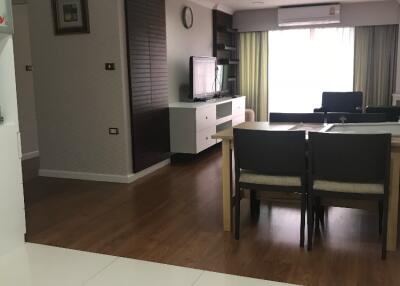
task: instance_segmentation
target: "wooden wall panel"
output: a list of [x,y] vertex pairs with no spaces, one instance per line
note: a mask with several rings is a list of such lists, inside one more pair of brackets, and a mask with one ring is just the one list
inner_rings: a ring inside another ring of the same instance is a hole
[[169,127],[168,94],[167,58],[166,35],[165,0],[126,0],[126,16],[130,88],[133,155],[134,172],[138,172],[169,157]]

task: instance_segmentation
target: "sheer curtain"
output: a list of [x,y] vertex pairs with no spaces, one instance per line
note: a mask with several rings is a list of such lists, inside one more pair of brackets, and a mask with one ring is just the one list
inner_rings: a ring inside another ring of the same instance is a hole
[[392,94],[394,93],[395,89],[397,61],[398,25],[384,25],[380,26],[355,27],[355,58],[354,89],[364,92],[364,107],[368,105],[391,105]]
[[248,33],[240,33],[240,67],[239,65],[240,72],[240,94],[246,96],[246,107],[252,109],[255,113],[257,121],[267,121],[268,101],[268,77],[267,73],[268,69],[268,32],[252,32]]
[[321,96],[323,91],[353,91],[354,57],[354,28],[313,28],[311,29],[299,29],[275,31],[269,31],[269,112],[313,112],[313,109],[321,106]]

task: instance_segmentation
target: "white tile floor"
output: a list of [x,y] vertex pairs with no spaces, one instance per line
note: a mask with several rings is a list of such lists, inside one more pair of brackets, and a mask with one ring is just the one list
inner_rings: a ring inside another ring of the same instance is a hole
[[227,286],[277,286],[290,285],[274,282],[254,279],[211,272],[142,261],[79,251],[27,243],[25,246],[6,255],[0,257],[0,286],[76,286],[80,285],[97,286],[144,286],[148,285],[177,286],[212,286],[216,285]]

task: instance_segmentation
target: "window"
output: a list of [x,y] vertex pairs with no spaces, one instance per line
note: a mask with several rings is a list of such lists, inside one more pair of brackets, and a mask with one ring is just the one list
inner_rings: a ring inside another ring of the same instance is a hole
[[354,43],[354,28],[313,28],[311,29],[299,29],[275,31],[269,32],[269,112],[313,112],[313,109],[321,106],[322,91],[353,91]]

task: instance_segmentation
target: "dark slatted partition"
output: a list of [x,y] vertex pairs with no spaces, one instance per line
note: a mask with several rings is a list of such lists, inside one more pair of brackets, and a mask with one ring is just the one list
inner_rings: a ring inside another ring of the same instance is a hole
[[129,71],[130,81],[131,115],[133,155],[133,166],[135,173],[167,158],[169,154],[169,128],[168,95],[167,61],[166,36],[165,0],[126,0],[126,15]]

